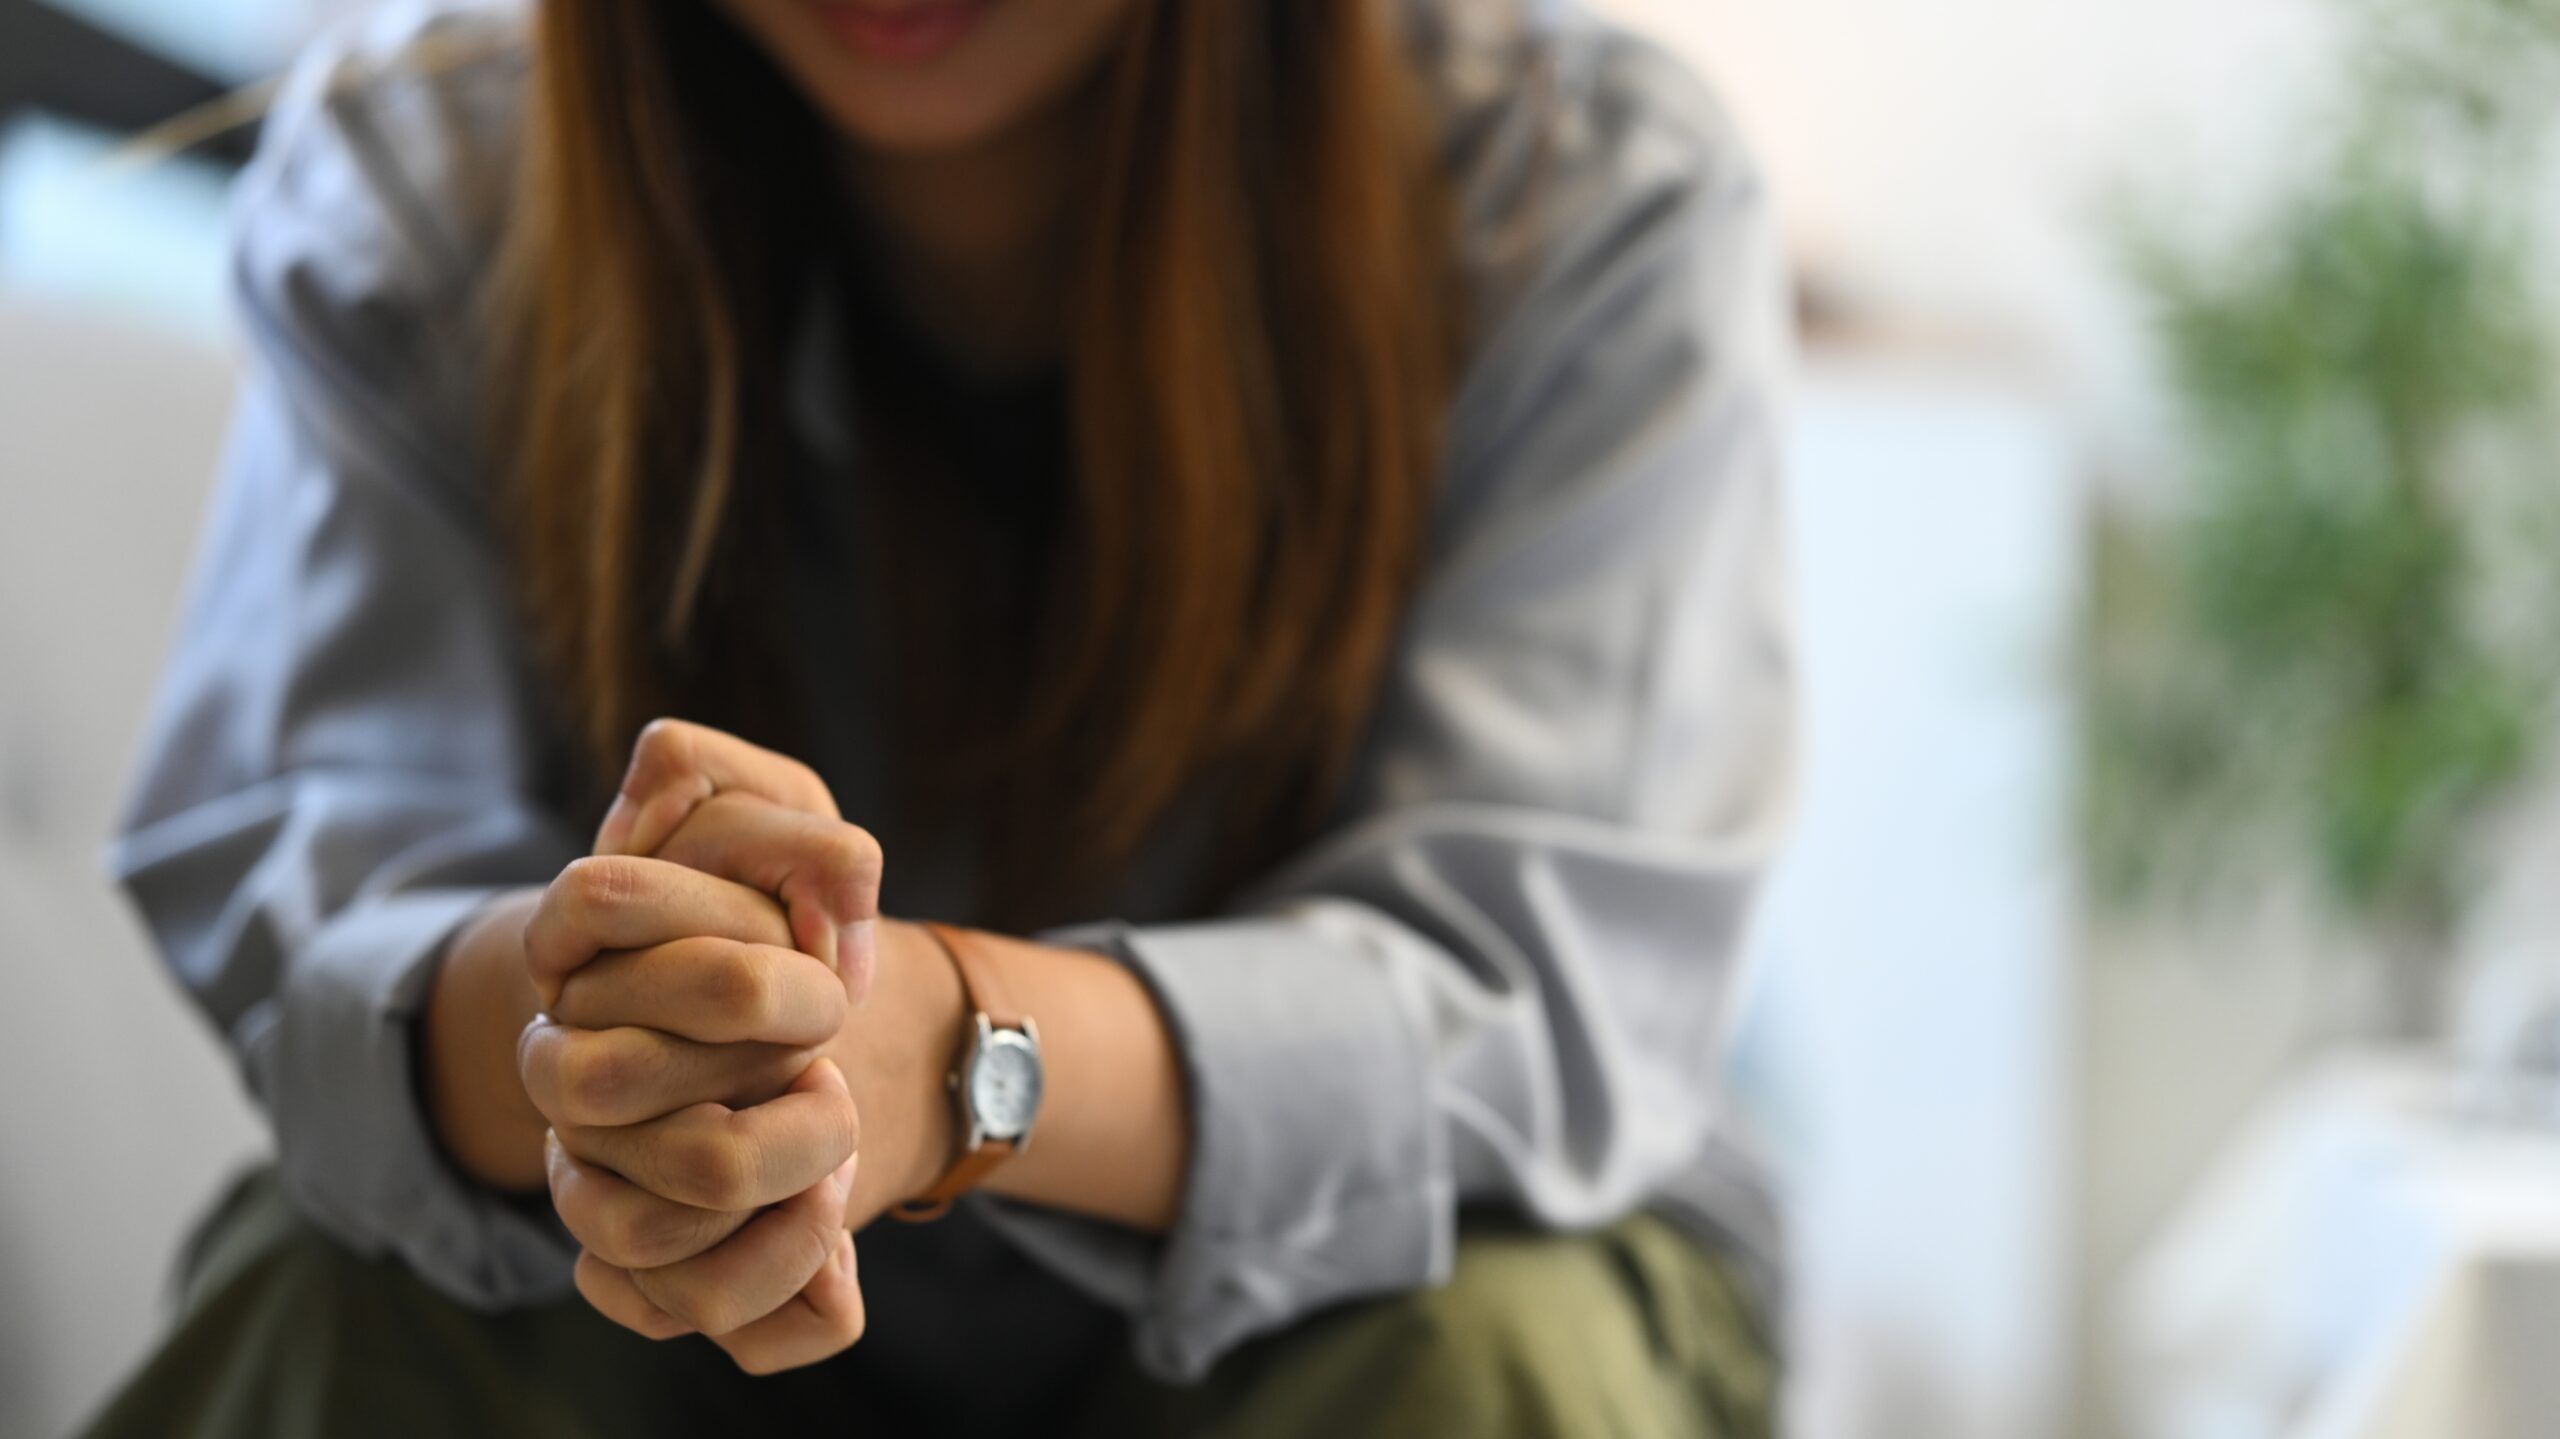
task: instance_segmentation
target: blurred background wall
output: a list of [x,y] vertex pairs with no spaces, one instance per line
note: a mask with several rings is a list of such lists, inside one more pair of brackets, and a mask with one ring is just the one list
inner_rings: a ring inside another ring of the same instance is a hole
[[2002,343],[2020,361],[2019,372],[2072,412],[2077,428],[2109,443],[2147,446],[2153,417],[2133,314],[2104,247],[2100,211],[2114,193],[2147,180],[2175,183],[2182,203],[2207,210],[2253,193],[2299,144],[2295,124],[2325,61],[2335,7],[2312,0],[1962,0],[1920,7],[1879,0],[1802,0],[1778,6],[1741,0],[1600,0],[1598,7],[1652,31],[1707,73],[1742,118],[1772,172],[1803,273],[1821,300],[1864,330]]
[[[1794,432],[1811,762],[1800,843],[1772,887],[1733,1063],[1736,1090],[1796,1182],[1795,1433],[1906,1438],[2299,1432],[2345,1329],[2316,1343],[2251,1319],[2221,1356],[2178,1346],[2215,1328],[2177,1268],[2130,1299],[2198,1209],[2242,1209],[2269,1189],[2220,1159],[2322,1039],[2357,1028],[2363,1000],[2281,913],[2202,963],[2176,937],[2089,922],[2070,859],[2072,697],[2066,657],[2085,583],[2084,516],[2093,492],[2144,485],[2168,446],[2155,360],[2098,218],[2120,188],[2170,178],[2198,216],[2244,200],[2289,158],[2334,13],[2310,0],[1789,0],[1595,0],[1599,8],[1659,35],[1714,79],[1769,162],[1813,322]],[[220,299],[220,210],[232,152],[114,176],[94,160],[140,113],[270,75],[310,30],[363,0],[0,0],[0,677],[0,1294],[0,1433],[56,1433],[89,1409],[150,1341],[183,1225],[264,1142],[223,1056],[157,970],[96,862],[178,596],[237,358]],[[2180,1407],[2199,1384],[2229,1402]],[[2388,1285],[2357,1300],[2388,1318]]]

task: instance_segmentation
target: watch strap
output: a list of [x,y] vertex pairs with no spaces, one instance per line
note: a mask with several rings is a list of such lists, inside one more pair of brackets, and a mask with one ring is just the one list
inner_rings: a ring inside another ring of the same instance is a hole
[[1016,1146],[1012,1140],[987,1140],[974,1149],[965,1149],[927,1192],[896,1205],[891,1212],[895,1218],[912,1222],[922,1222],[940,1218],[949,1210],[955,1200],[978,1185],[996,1168],[1012,1156]]
[[984,937],[978,932],[928,920],[922,925],[951,959],[961,979],[965,1002],[973,1013],[984,1014],[993,1028],[1024,1029],[1024,1017],[1011,1005],[994,962],[984,949]]
[[[951,960],[959,976],[972,1021],[982,1017],[990,1029],[1027,1029],[1026,1019],[1012,1008],[992,959],[985,953],[978,933],[929,920],[921,925]],[[1017,1142],[1009,1139],[986,1139],[973,1147],[965,1146],[937,1180],[924,1193],[892,1207],[892,1217],[920,1223],[942,1217],[958,1197],[970,1191],[1017,1151]],[[965,1047],[949,1077],[952,1090],[966,1113],[966,1076],[960,1069],[972,1051]]]

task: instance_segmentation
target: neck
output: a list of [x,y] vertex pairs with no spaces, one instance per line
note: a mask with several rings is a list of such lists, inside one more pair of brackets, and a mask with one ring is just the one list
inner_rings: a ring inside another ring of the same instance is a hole
[[1067,247],[1062,233],[1066,196],[1075,172],[1072,117],[1052,113],[968,149],[919,155],[848,151],[845,171],[857,204],[879,238],[883,291],[911,324],[965,368],[992,378],[1023,372],[1055,358],[1062,340],[1061,304]]

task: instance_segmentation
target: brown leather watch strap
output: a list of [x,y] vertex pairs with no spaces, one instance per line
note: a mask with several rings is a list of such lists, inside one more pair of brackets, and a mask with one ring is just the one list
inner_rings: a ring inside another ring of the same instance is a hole
[[910,1222],[925,1222],[942,1217],[959,1197],[973,1189],[995,1169],[1013,1155],[1015,1146],[1012,1140],[987,1140],[974,1150],[964,1150],[931,1188],[924,1193],[897,1205],[891,1212],[894,1217]]
[[[981,949],[981,937],[971,931],[927,920],[922,926],[951,960],[960,978],[973,1027],[981,1014],[991,1027],[1001,1029],[1023,1029],[1027,1022],[1009,1003],[991,958]],[[1015,1140],[986,1139],[973,1148],[965,1146],[944,1173],[922,1194],[898,1204],[889,1211],[895,1219],[922,1223],[943,1216],[957,1198],[971,1190],[1017,1151]],[[965,1075],[961,1069],[970,1052],[964,1048],[950,1075],[950,1087],[965,1116]]]
[[976,932],[937,922],[927,921],[922,924],[951,959],[960,976],[966,1002],[973,1011],[985,1014],[992,1025],[998,1028],[1023,1028],[1023,1019],[1008,1000],[995,964],[983,950],[983,936]]

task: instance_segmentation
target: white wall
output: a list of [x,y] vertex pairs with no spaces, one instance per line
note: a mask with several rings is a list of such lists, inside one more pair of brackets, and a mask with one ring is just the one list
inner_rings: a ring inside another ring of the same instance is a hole
[[1706,73],[1737,113],[1772,172],[1782,209],[1808,274],[1880,325],[1991,338],[2011,347],[2108,453],[2145,450],[2150,403],[2142,383],[2137,328],[2111,275],[2100,212],[2117,190],[2175,184],[2182,209],[2212,209],[2285,160],[2298,118],[2316,110],[2327,0],[1589,0],[1596,7],[1658,35]]

